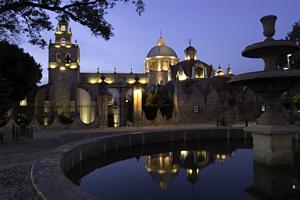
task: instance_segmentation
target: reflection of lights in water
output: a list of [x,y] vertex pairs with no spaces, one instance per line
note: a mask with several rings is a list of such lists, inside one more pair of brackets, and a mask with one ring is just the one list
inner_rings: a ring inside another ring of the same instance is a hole
[[180,155],[181,159],[185,159],[188,155],[189,152],[185,150],[181,150],[183,151],[180,151]]
[[226,158],[226,154],[217,154],[217,158],[222,164],[224,162]]
[[179,166],[173,163],[173,154],[171,153],[163,153],[154,155],[147,156],[147,158],[145,168],[146,170],[152,178],[154,180],[158,182],[159,182],[160,188],[163,189],[167,189],[168,186],[171,181],[176,177],[178,172],[179,172]]
[[197,172],[195,174],[199,175],[197,174],[199,174],[199,169],[198,168],[195,170],[191,169],[187,169],[187,174],[190,175],[194,174],[194,172]]
[[206,150],[200,150],[202,151],[197,151],[196,153],[197,157],[197,161],[199,165],[205,165],[207,160],[207,154]]

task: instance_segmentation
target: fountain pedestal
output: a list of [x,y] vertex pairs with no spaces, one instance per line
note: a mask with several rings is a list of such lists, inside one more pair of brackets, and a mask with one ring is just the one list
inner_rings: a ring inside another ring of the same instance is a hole
[[292,146],[294,134],[278,133],[274,134],[270,133],[267,134],[255,133],[252,130],[253,144],[253,158],[255,162],[262,163],[267,165],[274,166],[285,165],[293,163],[293,144]]
[[293,139],[296,133],[299,133],[299,127],[295,125],[287,125],[287,120],[286,115],[282,112],[266,111],[257,121],[257,125],[250,127],[245,128],[244,131],[252,133],[253,141],[253,157],[254,161],[260,163],[271,166],[287,165],[293,163],[294,156],[293,145]]
[[295,199],[299,198],[299,191],[294,189],[293,183],[294,175],[293,168],[289,166],[271,167],[257,163],[254,163],[253,168],[253,185],[250,187],[245,189],[246,192],[257,199],[265,199],[280,200]]

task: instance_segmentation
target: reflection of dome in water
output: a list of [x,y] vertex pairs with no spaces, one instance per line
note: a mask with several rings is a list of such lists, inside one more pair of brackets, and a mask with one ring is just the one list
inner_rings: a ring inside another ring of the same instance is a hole
[[147,171],[150,175],[152,179],[159,183],[161,189],[167,189],[167,188],[169,184],[177,175],[179,171],[179,167],[175,164],[173,164],[173,158],[172,153],[161,153],[163,154],[152,155],[147,157],[146,165],[145,167]]
[[189,182],[194,183],[198,181],[199,175],[199,169],[197,168],[195,169],[187,169],[187,178]]

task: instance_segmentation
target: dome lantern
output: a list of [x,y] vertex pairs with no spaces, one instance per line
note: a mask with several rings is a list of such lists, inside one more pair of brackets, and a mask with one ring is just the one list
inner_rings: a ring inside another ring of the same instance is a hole
[[198,59],[196,57],[197,50],[191,45],[191,40],[189,40],[189,47],[188,47],[184,50],[185,56],[185,60],[194,60]]

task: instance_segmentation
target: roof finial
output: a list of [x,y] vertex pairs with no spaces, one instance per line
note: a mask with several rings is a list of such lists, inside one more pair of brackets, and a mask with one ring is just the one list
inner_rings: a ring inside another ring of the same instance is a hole
[[114,67],[114,74],[116,74],[116,67]]
[[133,68],[131,66],[130,70],[130,74],[134,73],[133,72]]
[[191,46],[192,40],[190,38],[188,41],[190,46]]
[[163,38],[162,37],[162,32],[160,29],[160,37],[157,43],[158,46],[165,45],[165,42]]
[[99,74],[99,67],[97,67],[97,74]]

